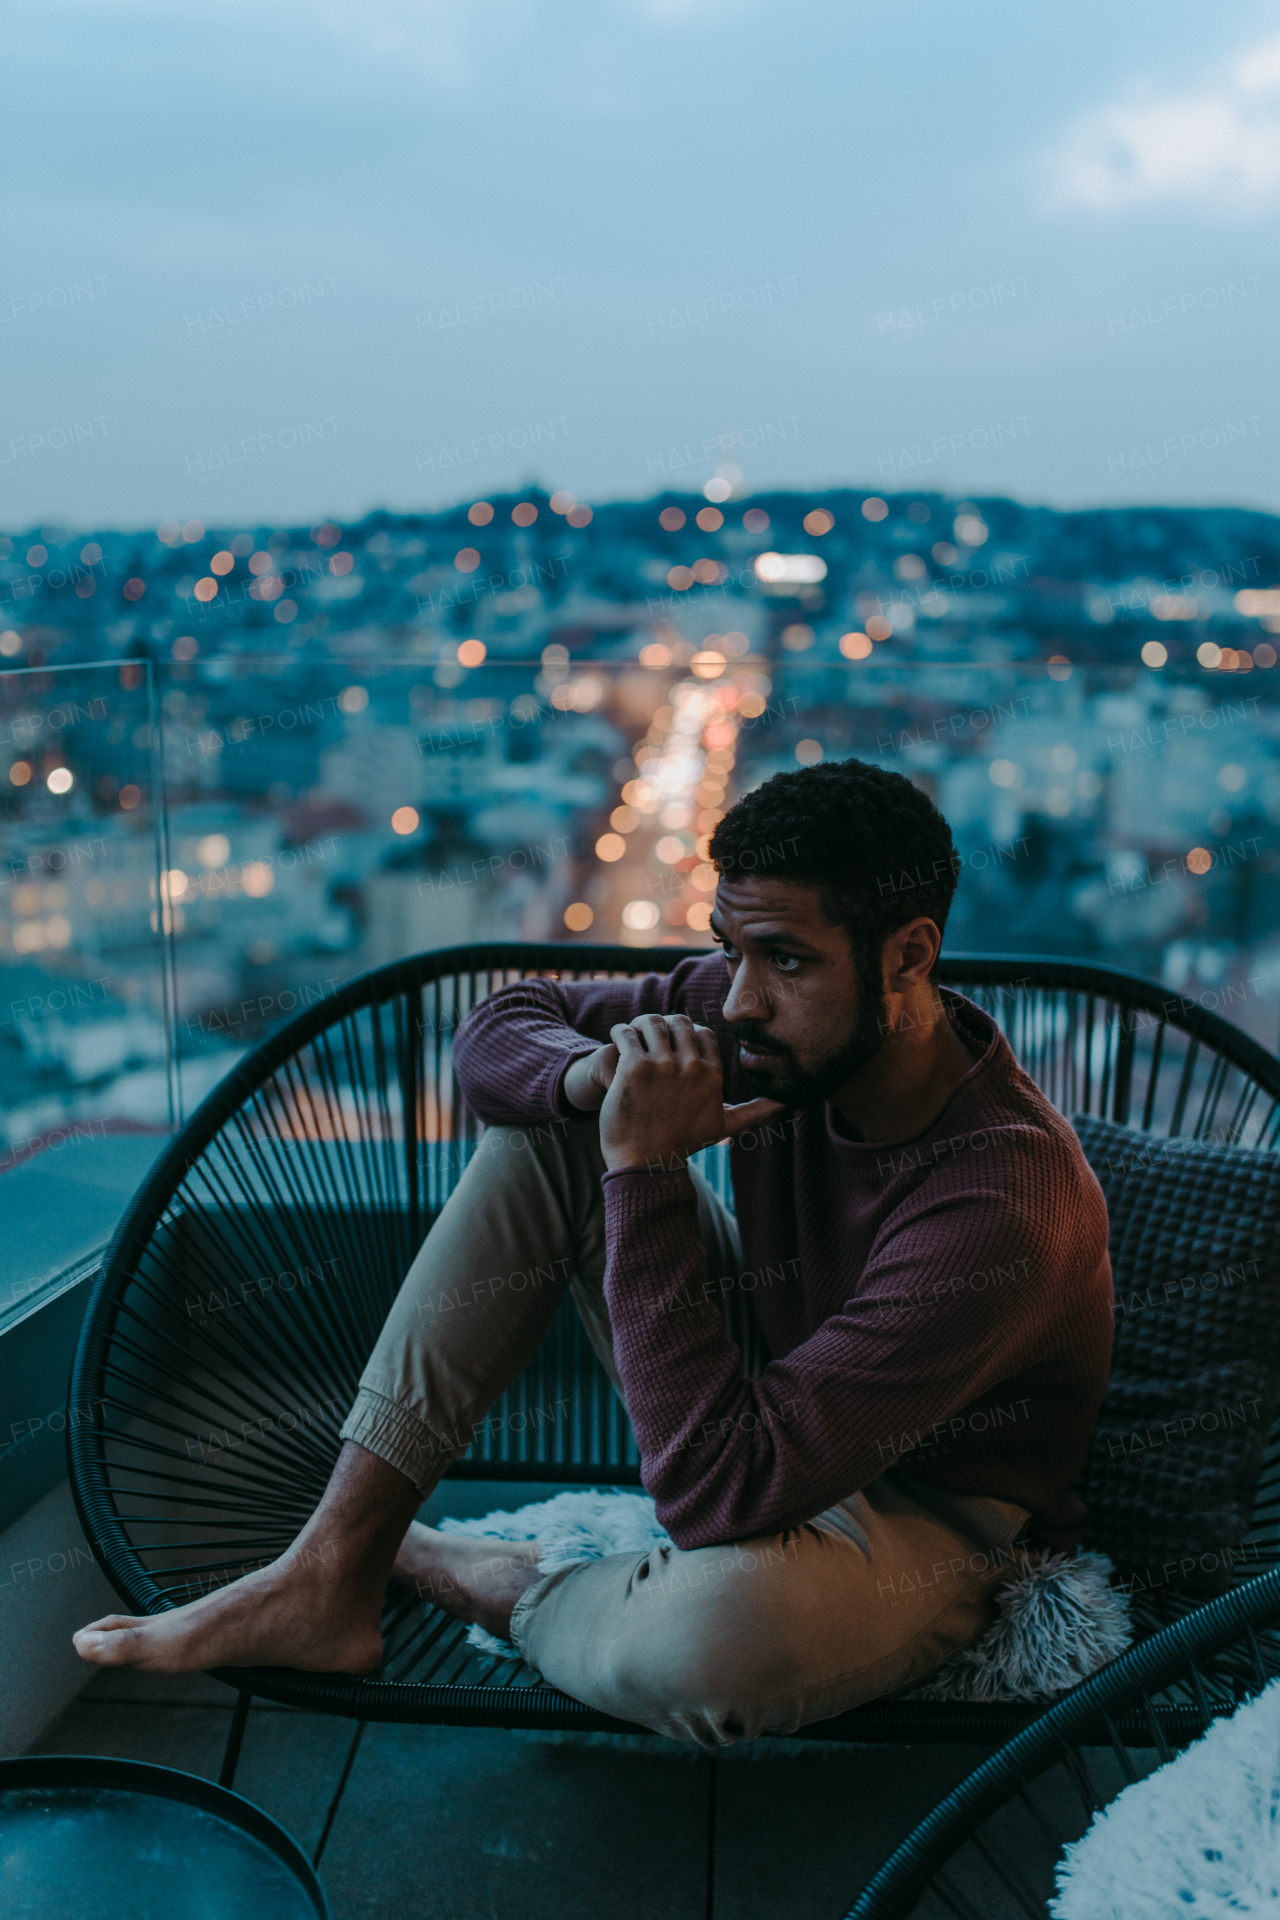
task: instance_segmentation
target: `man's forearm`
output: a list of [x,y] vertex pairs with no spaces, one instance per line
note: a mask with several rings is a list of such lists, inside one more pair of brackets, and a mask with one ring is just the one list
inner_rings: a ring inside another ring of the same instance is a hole
[[[604,1175],[607,1256],[605,1282],[615,1356],[642,1459],[645,1486],[659,1499],[660,1517],[679,1544],[687,1544],[690,1527],[708,1526],[713,1535],[727,1523],[715,1470],[705,1489],[696,1485],[718,1448],[689,1452],[704,1423],[715,1416],[741,1376],[741,1355],[731,1341],[717,1305],[705,1299],[706,1257],[698,1231],[696,1191],[687,1171],[637,1166]],[[678,1490],[676,1511],[668,1510],[665,1496]]]
[[529,981],[490,996],[469,1014],[456,1031],[453,1050],[454,1069],[467,1104],[487,1124],[518,1124],[546,1118],[567,1117],[559,1096],[566,1067],[579,1056],[596,1052],[600,1044],[571,1025],[553,982]]
[[597,1111],[559,1099],[568,1061],[608,1045],[612,1026],[646,1012],[689,1011],[695,1019],[722,1023],[719,1010],[724,996],[724,962],[717,953],[681,961],[670,975],[646,975],[639,978],[567,981],[533,978],[501,988],[479,1003],[460,1024],[454,1037],[454,1067],[468,1105],[485,1123],[504,1124]]

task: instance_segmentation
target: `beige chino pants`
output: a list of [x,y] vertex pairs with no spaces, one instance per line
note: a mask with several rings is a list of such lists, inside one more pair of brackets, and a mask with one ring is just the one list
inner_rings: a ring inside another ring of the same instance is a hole
[[[514,1609],[511,1636],[530,1666],[566,1694],[658,1733],[712,1748],[768,1731],[786,1734],[874,1698],[910,1688],[983,1633],[994,1617],[993,1593],[1017,1569],[1012,1547],[1027,1519],[1026,1509],[995,1499],[944,1494],[888,1473],[807,1522],[774,1534],[686,1551],[670,1545],[561,1566],[529,1588]],[[601,1149],[595,1124],[557,1122],[489,1128],[410,1269],[364,1373],[342,1433],[415,1480],[426,1498],[491,1406],[532,1357],[567,1289],[619,1393],[603,1285],[605,1250]],[[698,1178],[698,1223],[711,1277],[742,1275],[735,1220]],[[722,1287],[723,1309],[749,1375],[761,1372],[766,1357],[743,1289]]]

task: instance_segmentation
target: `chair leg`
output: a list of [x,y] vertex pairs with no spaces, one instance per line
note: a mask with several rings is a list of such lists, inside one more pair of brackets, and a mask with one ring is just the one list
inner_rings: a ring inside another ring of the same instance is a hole
[[327,1811],[323,1829],[312,1859],[313,1869],[318,1869],[334,1823],[367,1723],[358,1722],[334,1794]]
[[714,1920],[715,1900],[715,1873],[717,1838],[717,1797],[718,1775],[717,1761],[714,1755],[710,1758],[707,1816],[707,1846],[705,1912],[706,1920]]
[[229,1788],[233,1785],[253,1694],[247,1690],[241,1690],[238,1694],[226,1745],[218,1782],[222,1787]]

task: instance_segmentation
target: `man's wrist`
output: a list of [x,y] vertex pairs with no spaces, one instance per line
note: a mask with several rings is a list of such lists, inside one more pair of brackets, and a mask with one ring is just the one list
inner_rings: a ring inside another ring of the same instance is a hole
[[591,1064],[600,1048],[573,1057],[564,1073],[561,1083],[561,1091],[567,1104],[583,1112],[597,1112],[603,1103],[605,1091],[591,1075]]

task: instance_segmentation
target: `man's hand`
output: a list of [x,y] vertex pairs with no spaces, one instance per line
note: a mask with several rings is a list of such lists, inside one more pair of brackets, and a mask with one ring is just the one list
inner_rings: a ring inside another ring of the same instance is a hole
[[714,1033],[683,1014],[648,1014],[610,1029],[615,1059],[608,1067],[609,1081],[600,1110],[600,1141],[608,1169],[637,1165],[681,1166],[689,1155],[728,1136],[733,1137],[782,1109],[781,1103],[765,1098],[726,1107],[723,1103],[722,1069]]

